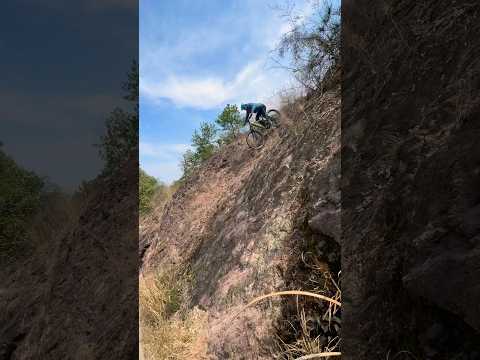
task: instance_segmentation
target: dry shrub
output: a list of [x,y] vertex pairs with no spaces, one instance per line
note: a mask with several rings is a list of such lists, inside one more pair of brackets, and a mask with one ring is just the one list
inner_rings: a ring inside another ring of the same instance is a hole
[[311,92],[318,90],[325,90],[339,82],[340,50],[340,8],[329,1],[314,0],[310,2],[312,13],[306,16],[295,12],[293,7],[287,5],[282,11],[282,16],[289,21],[291,30],[284,34],[277,49],[278,55],[277,63],[282,64],[281,60],[288,56],[291,60],[287,67],[298,82]]
[[287,89],[289,90],[284,90],[279,94],[280,102],[280,108],[283,117],[290,121],[286,125],[292,125],[296,123],[299,118],[303,116],[303,111],[305,104],[305,97],[303,93],[296,89]]
[[316,294],[326,296],[332,301],[321,301],[314,307],[303,301],[299,301],[299,297],[295,297],[295,313],[291,314],[288,320],[291,328],[295,334],[295,340],[286,342],[280,337],[277,338],[277,350],[274,355],[274,359],[289,360],[308,359],[312,358],[319,359],[340,356],[340,330],[341,306],[337,305],[341,302],[341,291],[339,282],[340,274],[334,277],[318,258],[313,257],[307,261],[302,253],[302,260],[307,267],[311,270],[311,274],[317,274],[317,277],[310,276],[310,281],[304,285],[309,288]]
[[204,332],[207,319],[207,313],[196,308],[192,309],[182,309],[184,290],[188,284],[188,275],[170,270],[141,277],[139,284],[140,330],[140,341],[145,360],[207,359],[206,354],[207,349]]

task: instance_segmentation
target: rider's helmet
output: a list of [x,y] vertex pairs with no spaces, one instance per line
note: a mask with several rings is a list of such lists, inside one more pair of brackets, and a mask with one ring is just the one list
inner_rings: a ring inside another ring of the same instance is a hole
[[241,110],[246,110],[247,107],[246,104],[241,104]]

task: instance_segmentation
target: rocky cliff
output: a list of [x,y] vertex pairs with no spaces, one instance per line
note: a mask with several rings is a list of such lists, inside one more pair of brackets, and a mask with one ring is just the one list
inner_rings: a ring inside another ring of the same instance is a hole
[[[287,321],[292,301],[273,302],[242,310],[245,304],[257,296],[278,290],[293,289],[313,290],[316,285],[309,281],[326,281],[323,277],[326,272],[336,275],[339,271],[340,253],[338,244],[340,195],[339,188],[340,163],[339,159],[340,121],[338,93],[326,93],[293,103],[283,109],[283,126],[270,132],[264,147],[256,152],[248,148],[243,135],[214,154],[176,193],[161,214],[155,214],[141,226],[140,234],[143,274],[173,267],[188,268],[193,275],[187,294],[187,308],[199,307],[208,313],[207,329],[208,359],[271,359],[276,335],[289,338]],[[323,268],[323,272],[306,267],[313,257]],[[323,304],[315,302],[309,306],[318,313],[323,310]],[[311,323],[314,329],[319,326],[313,317]],[[241,310],[240,316],[233,317]],[[302,304],[307,300],[299,299]]]
[[480,355],[480,289],[478,281],[480,277],[479,236],[480,153],[478,148],[480,104],[480,48],[477,35],[480,29],[480,7],[478,2],[464,1],[361,1],[344,1],[343,8],[344,74],[342,88],[342,272],[344,302],[343,315],[343,354],[346,359],[384,359],[401,351],[410,351],[416,358],[435,359],[477,359]]

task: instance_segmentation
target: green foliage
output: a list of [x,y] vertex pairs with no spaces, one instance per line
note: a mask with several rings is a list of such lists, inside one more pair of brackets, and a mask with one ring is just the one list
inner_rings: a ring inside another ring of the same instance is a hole
[[217,129],[214,124],[210,124],[206,122],[202,122],[199,133],[196,129],[192,137],[192,145],[195,149],[201,161],[208,159],[214,152],[216,147],[214,143],[215,139],[217,135]]
[[105,162],[104,172],[110,174],[128,159],[138,149],[138,123],[139,119],[138,102],[139,95],[138,94],[139,89],[138,74],[138,63],[134,61],[128,75],[128,80],[123,84],[123,88],[126,92],[124,98],[132,103],[133,109],[126,111],[117,107],[112,112],[106,121],[106,133],[102,137],[99,145],[100,149],[100,153]]
[[187,150],[183,155],[182,162],[181,160],[181,165],[183,173],[182,179],[184,179],[190,176],[195,168],[200,164],[200,161],[197,153],[191,150]]
[[212,156],[217,147],[215,143],[218,131],[215,125],[204,122],[201,124],[200,131],[195,130],[195,131],[192,137],[192,145],[195,150],[187,150],[183,157],[182,162],[183,178],[190,176],[194,169],[198,167],[203,162]]
[[222,144],[230,143],[239,132],[243,125],[243,121],[241,115],[237,106],[233,105],[227,104],[222,113],[220,113],[215,121],[220,127],[222,134],[219,143]]
[[8,156],[7,156],[0,147],[0,177],[2,180],[0,183],[0,259],[4,260],[5,258],[13,256],[19,248],[24,243],[28,227],[32,219],[40,205],[42,189],[44,185],[44,181],[34,173],[21,168]]
[[156,192],[160,185],[157,180],[153,177],[147,174],[144,170],[140,169],[139,174],[139,210],[140,214],[144,214],[148,212],[151,208],[152,204],[152,200]]
[[183,171],[183,175],[179,182],[181,182],[188,178],[197,167],[211,156],[219,146],[230,143],[239,132],[243,125],[243,121],[241,115],[237,106],[228,104],[217,117],[214,124],[205,122],[201,124],[200,129],[195,131],[192,137],[192,144],[193,150],[187,150],[184,154],[181,162],[181,166]]

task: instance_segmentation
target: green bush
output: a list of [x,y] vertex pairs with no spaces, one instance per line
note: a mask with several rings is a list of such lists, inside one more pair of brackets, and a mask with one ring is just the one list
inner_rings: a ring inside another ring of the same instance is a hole
[[41,195],[44,181],[33,172],[25,170],[17,165],[10,157],[6,155],[0,147],[0,177],[2,180],[0,183],[0,259],[3,260],[14,255],[25,242],[28,227],[41,203]]
[[237,106],[228,104],[217,117],[214,124],[203,122],[200,127],[200,131],[196,130],[192,137],[192,144],[193,150],[187,150],[184,154],[181,163],[183,174],[180,180],[181,182],[188,178],[199,165],[212,156],[215,151],[218,147],[231,142],[238,134],[243,125],[243,121],[241,115]]
[[159,187],[158,181],[153,177],[147,174],[144,170],[140,169],[139,174],[139,210],[140,214],[144,214],[151,210],[152,204],[152,200],[155,194]]
[[209,158],[213,153],[216,147],[214,141],[217,135],[217,129],[214,124],[210,124],[205,122],[203,124],[202,122],[199,133],[196,129],[192,137],[192,145],[195,149],[201,162]]
[[219,141],[219,145],[230,143],[235,137],[239,132],[244,122],[239,111],[238,106],[234,105],[227,104],[223,111],[220,113],[215,121],[220,127],[221,131],[221,135]]
[[195,130],[195,131],[192,137],[192,145],[195,150],[188,150],[184,155],[182,161],[183,178],[189,177],[195,168],[196,168],[213,154],[217,147],[216,143],[218,130],[215,125],[204,122],[201,124],[200,131]]

